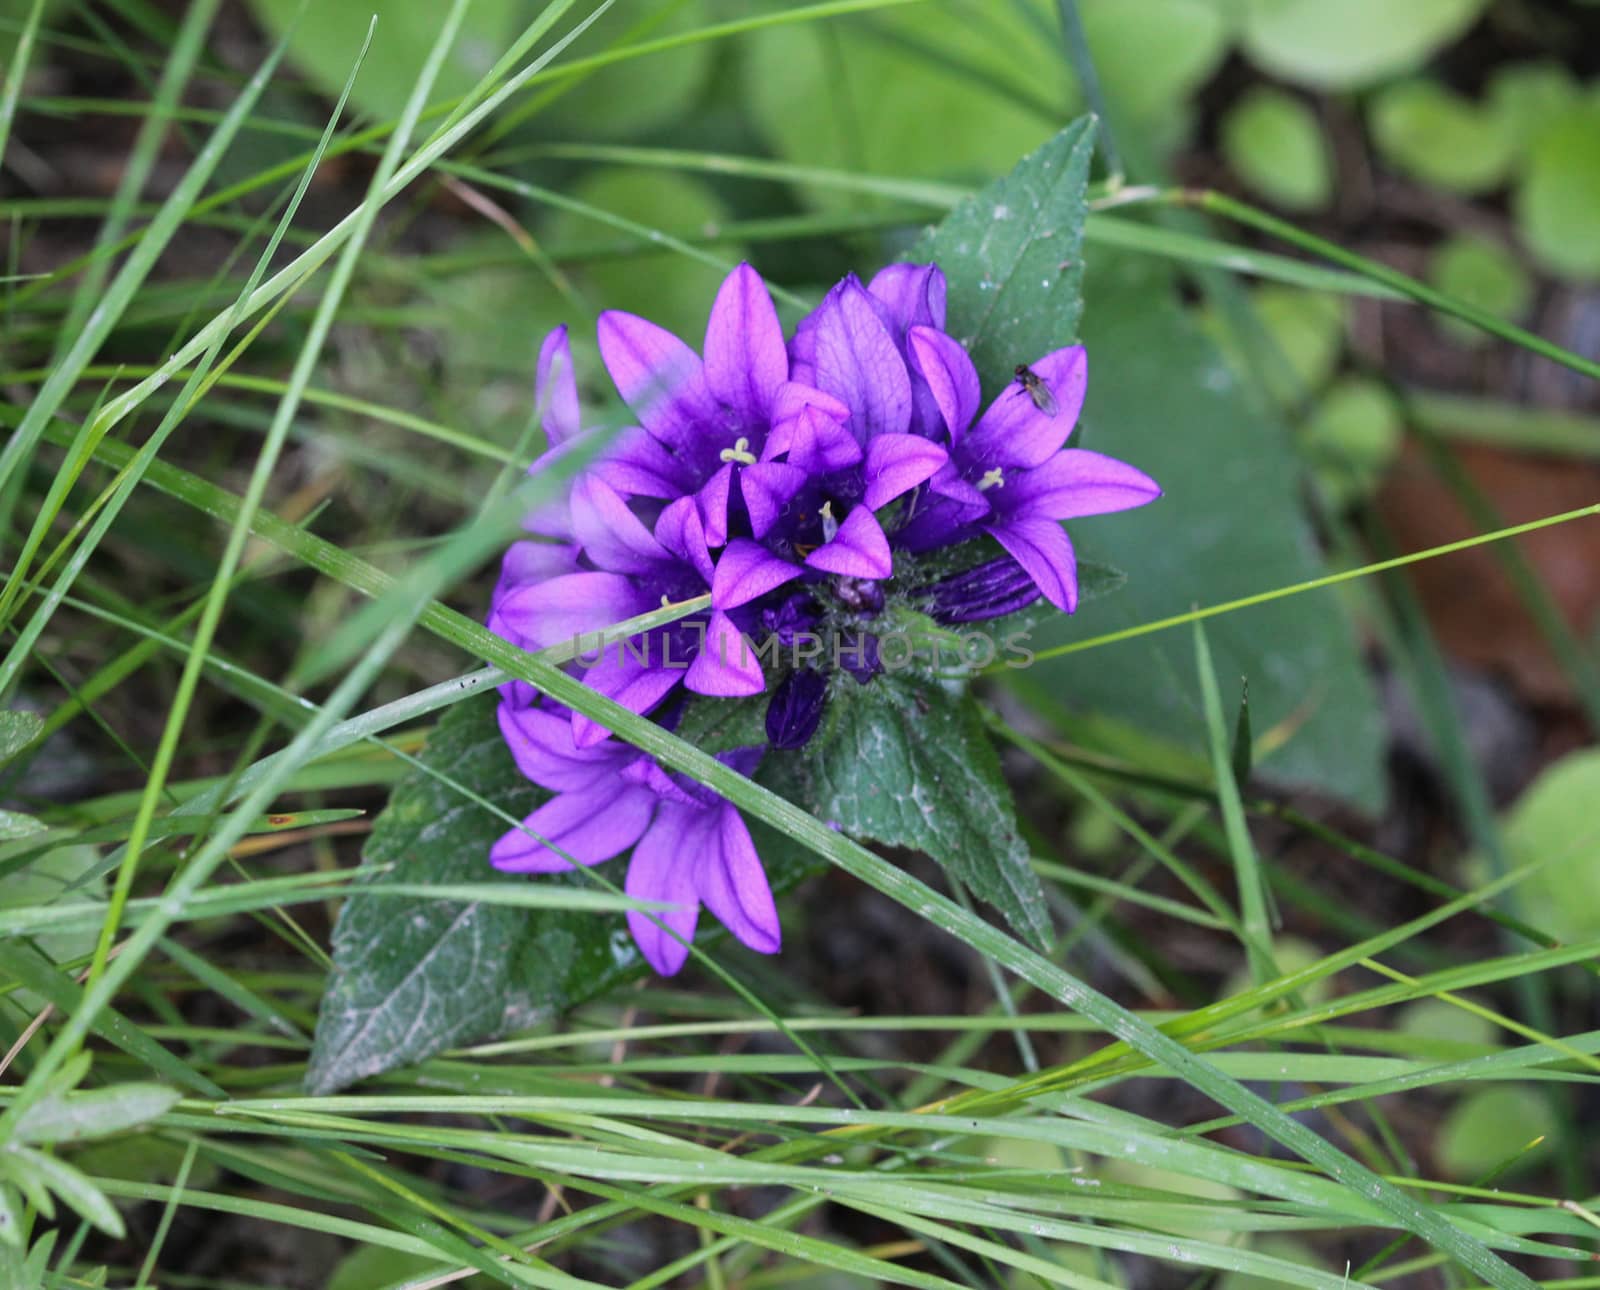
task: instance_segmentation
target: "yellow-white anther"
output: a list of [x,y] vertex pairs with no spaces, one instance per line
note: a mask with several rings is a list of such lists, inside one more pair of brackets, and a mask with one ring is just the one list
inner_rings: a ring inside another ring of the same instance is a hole
[[995,467],[986,472],[980,480],[977,486],[980,491],[986,491],[990,488],[1004,486],[1004,476],[1001,468]]
[[757,459],[749,450],[750,445],[748,437],[740,436],[733,447],[723,449],[720,454],[720,460],[727,463],[736,463],[744,465],[755,465]]

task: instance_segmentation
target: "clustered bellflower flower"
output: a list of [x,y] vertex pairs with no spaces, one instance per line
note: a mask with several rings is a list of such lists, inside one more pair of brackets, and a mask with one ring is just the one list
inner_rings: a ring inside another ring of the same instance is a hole
[[[1077,607],[1076,557],[1060,521],[1138,507],[1161,495],[1154,481],[1127,463],[1065,444],[1077,422],[1088,379],[1081,345],[1033,357],[986,408],[972,358],[945,328],[947,283],[937,265],[891,264],[866,283],[847,276],[786,340],[767,286],[748,264],[734,269],[716,295],[700,353],[651,321],[615,310],[599,317],[598,346],[608,374],[637,420],[576,477],[564,497],[527,518],[528,536],[507,552],[488,618],[490,629],[526,650],[572,641],[653,609],[710,593],[709,609],[574,663],[588,687],[671,727],[689,694],[744,699],[769,691],[769,680],[748,641],[774,639],[783,651],[803,636],[832,635],[835,667],[781,666],[766,707],[767,744],[718,754],[723,763],[750,775],[768,749],[800,749],[819,729],[829,695],[845,674],[866,685],[881,668],[874,628],[896,596],[944,625],[983,621],[1024,609],[1042,597],[1067,614]],[[752,950],[776,953],[782,937],[770,887],[745,824],[731,803],[614,738],[600,724],[512,681],[501,688],[500,726],[521,772],[554,795],[492,848],[491,863],[508,872],[555,872],[632,852],[624,888],[631,897],[670,904],[664,915],[629,914],[630,929],[647,961],[663,975],[681,968],[702,905]],[[566,330],[558,327],[541,345],[536,391],[550,448],[530,469],[543,470],[582,439],[581,412]],[[991,539],[998,554],[928,582],[916,572],[940,552]]]

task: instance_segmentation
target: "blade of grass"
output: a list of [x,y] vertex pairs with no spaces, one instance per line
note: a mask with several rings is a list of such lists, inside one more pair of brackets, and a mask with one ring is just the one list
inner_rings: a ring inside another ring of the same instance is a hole
[[[87,319],[71,345],[30,404],[15,432],[0,451],[0,533],[10,528],[10,507],[16,494],[7,485],[31,457],[40,438],[85,367],[136,294],[157,259],[181,227],[183,219],[226,152],[239,127],[269,81],[287,45],[282,42],[270,52],[194,163],[189,167]],[[32,557],[64,501],[76,475],[70,470],[58,471],[0,594],[0,621],[6,620]],[[74,460],[85,461],[92,447],[93,428],[87,425],[73,449]]]

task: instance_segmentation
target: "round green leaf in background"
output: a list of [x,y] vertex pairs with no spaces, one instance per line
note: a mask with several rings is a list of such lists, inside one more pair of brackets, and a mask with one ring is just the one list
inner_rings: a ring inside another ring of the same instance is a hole
[[[698,351],[706,323],[708,308],[727,270],[670,250],[585,260],[571,269],[590,290],[590,297],[605,307],[633,311],[678,334]],[[715,229],[727,213],[712,191],[696,179],[657,169],[608,169],[588,175],[566,193],[573,200],[679,237],[697,237]],[[575,213],[563,211],[551,222],[550,243],[556,249],[586,243],[625,240],[629,235]],[[730,267],[744,257],[744,248],[723,244],[712,249],[715,256]]]
[[1432,54],[1462,34],[1484,8],[1487,0],[1245,0],[1243,44],[1252,59],[1265,70],[1300,84],[1323,89],[1359,89],[1420,67]]
[[1537,927],[1564,942],[1579,942],[1600,937],[1600,826],[1593,805],[1600,796],[1600,751],[1586,750],[1567,755],[1547,768],[1523,794],[1507,816],[1504,837],[1513,865],[1547,862],[1516,887],[1521,916]]
[[1488,84],[1486,97],[1490,111],[1498,120],[1501,133],[1514,149],[1513,165],[1525,164],[1527,151],[1552,123],[1563,117],[1580,99],[1579,87],[1566,67],[1559,63],[1540,61],[1507,64],[1494,72]]
[[[1072,114],[1077,98],[1065,65],[1053,6],[1033,0],[1027,5],[944,1],[885,10],[848,21],[780,26],[757,32],[742,42],[744,91],[758,127],[778,155],[791,162],[867,174],[975,183],[1007,170],[1013,159],[1037,148]],[[825,209],[857,209],[876,200],[816,185],[799,189],[808,202]]]
[[[339,95],[359,54],[371,20],[377,16],[371,47],[352,88],[351,100],[366,113],[382,121],[398,118],[439,33],[440,11],[433,5],[407,0],[369,0],[360,4],[337,1],[307,5],[288,47],[290,60],[324,95]],[[489,70],[521,31],[521,21],[527,16],[524,0],[476,0],[467,10],[459,35],[442,65],[432,93],[433,102],[465,93]],[[302,7],[301,0],[249,0],[253,12],[274,39],[281,37]]]
[[1403,417],[1394,397],[1382,383],[1365,377],[1345,377],[1331,387],[1316,408],[1304,433],[1308,451],[1321,479],[1338,501],[1349,501],[1371,494],[1400,449],[1403,433]]
[[1314,112],[1298,97],[1273,87],[1259,86],[1250,90],[1226,112],[1221,124],[1221,144],[1225,159],[1246,185],[1276,206],[1293,211],[1316,210],[1326,205],[1332,193],[1332,164],[1326,139]]
[[[1479,1179],[1514,1160],[1508,1172],[1517,1173],[1547,1157],[1554,1146],[1550,1138],[1559,1128],[1547,1100],[1531,1087],[1492,1087],[1468,1094],[1452,1111],[1438,1130],[1436,1152],[1440,1168],[1450,1177],[1464,1182]],[[1531,1143],[1542,1137],[1543,1141],[1529,1149]]]
[[[1276,351],[1276,360],[1261,375],[1269,392],[1280,405],[1293,406],[1322,389],[1337,366],[1344,348],[1346,307],[1338,296],[1285,286],[1267,285],[1251,291],[1250,301],[1257,318]],[[1247,375],[1253,368],[1232,329],[1225,327],[1215,314],[1202,315],[1204,326],[1237,372]]]
[[[1449,239],[1433,252],[1428,269],[1428,280],[1440,290],[1508,321],[1515,321],[1525,314],[1531,303],[1534,289],[1531,278],[1508,249],[1488,238],[1463,234]],[[1488,338],[1482,331],[1456,319],[1440,315],[1439,324],[1460,343],[1471,346],[1482,345]]]
[[[614,138],[658,130],[683,117],[695,102],[706,81],[715,46],[709,41],[696,42],[602,69],[563,90],[537,117],[545,132],[557,131],[570,136]],[[644,6],[618,5],[607,11],[583,34],[584,47],[596,49],[669,37],[712,24],[703,0],[655,5],[652,12],[640,13]]]
[[1135,5],[1123,0],[1081,0],[1080,7],[1084,29],[1102,86],[1111,102],[1143,125],[1174,112],[1187,97],[1211,77],[1228,51],[1229,34],[1224,17],[1210,0],[1143,0]]
[[1550,269],[1571,279],[1600,280],[1600,99],[1592,96],[1570,108],[1538,137],[1531,151],[1525,176],[1515,195],[1514,207],[1520,234],[1534,255]]
[[1387,87],[1375,99],[1368,117],[1375,143],[1384,160],[1401,172],[1426,183],[1464,194],[1478,194],[1502,184],[1510,168],[1512,152],[1510,138],[1502,131],[1498,115],[1430,80],[1418,80]]

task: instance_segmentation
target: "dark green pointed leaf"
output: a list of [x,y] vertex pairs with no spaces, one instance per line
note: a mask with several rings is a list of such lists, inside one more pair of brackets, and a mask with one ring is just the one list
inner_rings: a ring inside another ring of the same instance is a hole
[[937,261],[948,279],[948,330],[967,346],[990,395],[1011,379],[1016,364],[1030,362],[1075,340],[1083,302],[1082,232],[1087,210],[1085,193],[1095,138],[1092,119],[1083,118],[1066,127],[1002,178],[960,204],[918,243],[910,259]]
[[[346,900],[333,936],[334,970],[320,1011],[306,1083],[313,1092],[326,1092],[464,1044],[535,1024],[582,1000],[604,993],[645,970],[621,917],[580,911],[518,908],[497,904],[358,895]],[[531,881],[489,868],[488,849],[507,828],[504,820],[444,781],[445,775],[520,820],[535,808],[544,794],[521,777],[500,736],[492,697],[482,696],[452,706],[430,737],[421,760],[433,773],[417,770],[396,789],[362,854],[368,881],[442,884]],[[800,848],[752,828],[773,889],[789,887],[822,863]],[[590,886],[582,874],[539,876],[537,883]],[[721,930],[709,917],[703,919],[696,943],[711,944]],[[624,870],[613,862],[605,871],[620,886]],[[760,719],[762,704],[747,704]]]
[[[1166,494],[1148,508],[1071,522],[1072,538],[1086,554],[1107,556],[1129,573],[1122,592],[1039,625],[1034,648],[1083,640],[1321,576],[1327,571],[1300,507],[1301,472],[1285,428],[1254,405],[1214,347],[1179,306],[1170,273],[1146,260],[1099,254],[1090,269],[1084,330],[1092,373],[1083,417],[1096,449],[1133,463],[1160,482]],[[1348,618],[1337,595],[1317,591],[1208,620],[1207,631],[1220,675],[1249,676],[1253,728],[1288,735],[1254,770],[1264,780],[1310,784],[1375,810],[1383,800],[1382,718]],[[1041,661],[1026,671],[1005,674],[1045,699],[1193,748],[1195,725],[1188,644],[1182,632],[1168,631]]]
[[[500,905],[355,896],[345,902],[333,935],[334,970],[320,1011],[306,1083],[313,1092],[327,1092],[371,1075],[423,1059],[448,1047],[542,1020],[570,1001],[623,978],[638,957],[619,921],[571,911],[530,911]],[[400,784],[376,824],[362,855],[374,881],[446,883],[494,881],[488,850],[507,828],[504,821],[436,777],[419,771]],[[537,806],[542,794],[519,774],[499,733],[491,698],[458,703],[443,717],[428,742],[422,761],[520,819]],[[556,875],[539,881],[582,883],[581,875]],[[529,880],[505,874],[507,884]]]
[[865,687],[849,687],[831,703],[828,723],[806,754],[813,811],[855,838],[925,852],[982,899],[995,906],[1017,930],[1043,946],[1050,942],[1050,929],[1043,893],[1016,825],[1011,796],[973,698],[918,680],[885,672]]
[[1254,753],[1249,710],[1249,687],[1247,678],[1241,681],[1241,692],[1231,755],[1231,767],[1236,784],[1241,792],[1245,791],[1251,774]]
[[685,706],[674,733],[704,751],[711,754],[766,744],[765,722],[766,696],[750,699],[714,698],[695,696]]

